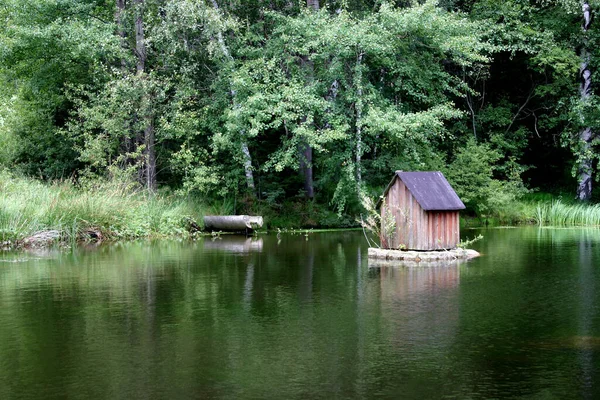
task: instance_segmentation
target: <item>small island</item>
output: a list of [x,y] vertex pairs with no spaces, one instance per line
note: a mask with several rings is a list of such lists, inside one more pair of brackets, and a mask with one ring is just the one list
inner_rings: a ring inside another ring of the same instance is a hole
[[369,248],[368,253],[369,260],[388,261],[401,261],[426,262],[426,263],[443,261],[466,260],[477,257],[481,254],[475,250],[458,248],[446,251],[405,251],[401,250]]

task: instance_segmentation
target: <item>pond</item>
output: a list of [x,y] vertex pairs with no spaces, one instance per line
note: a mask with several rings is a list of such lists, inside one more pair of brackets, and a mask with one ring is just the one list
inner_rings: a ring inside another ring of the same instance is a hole
[[368,268],[367,247],[362,232],[267,235],[252,239],[226,237],[189,242],[123,243],[68,252],[0,253],[0,399],[83,398],[135,399],[262,398],[598,398],[600,394],[600,229],[541,229],[532,227],[463,232],[463,236],[485,235],[473,247],[482,253],[481,258],[449,267],[411,268]]

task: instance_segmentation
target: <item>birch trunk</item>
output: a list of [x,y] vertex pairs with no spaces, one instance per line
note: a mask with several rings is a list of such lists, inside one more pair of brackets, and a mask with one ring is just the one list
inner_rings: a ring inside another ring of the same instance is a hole
[[140,74],[144,73],[145,69],[145,65],[147,58],[146,48],[145,43],[145,37],[143,21],[143,12],[144,4],[145,0],[136,0],[137,9],[136,12],[135,28],[136,40],[136,49],[137,63],[136,65],[137,73]]
[[[143,120],[145,125],[143,131],[143,142],[145,146],[144,151],[144,164],[143,179],[148,191],[152,193],[156,190],[156,160],[154,147],[155,141],[153,122],[153,117],[150,104],[144,112]],[[147,52],[145,44],[145,37],[143,19],[144,0],[136,0],[136,4],[137,8],[136,13],[135,27],[136,37],[136,49],[137,61],[136,68],[138,77],[143,78],[145,71],[145,67],[147,59]],[[147,98],[141,103],[150,103]],[[149,94],[144,95],[149,97]]]
[[356,117],[356,171],[357,187],[359,192],[362,184],[362,168],[361,164],[362,152],[362,127],[361,123],[363,111],[363,98],[362,65],[363,57],[364,53],[360,52],[357,59],[355,82],[357,93],[357,97],[355,105]]
[[318,11],[320,8],[319,0],[307,0],[306,3],[307,3],[307,7],[313,10]]
[[[253,195],[256,195],[252,164],[252,159],[247,142],[245,130],[240,130],[240,146],[246,180],[247,186]],[[233,64],[233,59],[226,45],[222,32],[219,30],[217,34],[217,41],[223,54],[228,61]],[[230,92],[232,97],[234,108],[238,108],[239,106],[236,93],[231,82],[230,83]],[[219,6],[216,0],[211,0],[214,9],[219,11]]]
[[[115,20],[117,27],[117,33],[120,39],[120,44],[122,48],[126,48],[126,34],[124,25],[123,20],[125,9],[125,0],[116,0]],[[121,66],[124,71],[127,68],[126,61],[123,57],[121,60]]]
[[150,115],[145,118],[146,126],[144,133],[145,155],[146,166],[145,171],[146,186],[150,192],[154,192],[157,186],[156,177],[156,166],[155,143],[155,134],[154,130],[153,119],[151,115]]
[[[115,21],[120,42],[121,49],[126,49],[127,46],[126,41],[126,33],[123,19],[125,14],[126,0],[116,0]],[[131,154],[134,150],[134,145],[131,132],[132,130],[130,121],[125,124],[125,128],[128,132],[128,134],[124,135],[122,144],[124,154]],[[121,68],[123,73],[127,74],[127,62],[125,58],[121,58]],[[128,165],[135,163],[135,160],[131,160],[128,155],[125,163]]]
[[241,147],[243,158],[246,181],[248,189],[255,195],[255,187],[252,166],[252,160],[250,152],[246,141],[244,137],[246,133],[242,132],[240,133],[243,139],[241,143]]
[[[592,193],[592,167],[591,144],[595,134],[589,126],[583,128],[579,134],[579,140],[582,145],[580,159],[578,167],[578,179],[577,198],[581,201],[589,201]],[[587,48],[587,33],[590,27],[591,21],[591,9],[587,0],[582,2],[583,23],[582,27],[584,36],[584,43],[580,55],[581,59],[580,70],[580,101],[584,103],[588,102],[591,95],[591,84],[590,55]],[[582,114],[581,119],[585,125],[585,118]]]

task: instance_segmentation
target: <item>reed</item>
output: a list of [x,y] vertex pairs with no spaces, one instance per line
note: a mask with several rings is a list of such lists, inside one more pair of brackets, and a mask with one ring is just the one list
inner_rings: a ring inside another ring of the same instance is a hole
[[5,172],[0,172],[0,241],[18,241],[36,232],[46,230],[58,230],[65,241],[73,241],[81,234],[91,229],[101,232],[103,237],[116,239],[127,238],[182,236],[189,234],[189,227],[192,222],[200,226],[204,213],[204,206],[198,202],[160,193],[149,197],[145,192],[133,190],[131,186],[116,182],[100,182],[86,189],[81,189],[68,182],[45,184],[29,178],[17,178]]
[[567,204],[559,200],[555,200],[548,203],[537,203],[534,217],[539,226],[600,226],[600,204]]

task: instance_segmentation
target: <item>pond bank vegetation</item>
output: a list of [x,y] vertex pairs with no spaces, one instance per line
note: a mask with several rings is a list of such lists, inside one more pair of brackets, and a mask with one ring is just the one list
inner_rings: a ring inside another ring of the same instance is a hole
[[514,202],[510,210],[498,210],[485,215],[469,215],[461,216],[461,226],[470,227],[503,226],[537,225],[541,226],[570,227],[600,227],[600,204],[578,202],[565,200],[560,197],[555,197],[545,194],[542,199],[525,199]]
[[267,229],[278,229],[284,232],[316,232],[331,228],[343,229],[352,228],[352,220],[348,217],[338,218],[336,214],[314,204],[286,203],[277,207],[270,207],[258,202],[232,201],[208,201],[162,190],[152,195],[138,187],[136,183],[126,180],[98,180],[77,186],[69,180],[56,181],[52,183],[44,183],[32,178],[15,176],[7,172],[0,172],[0,249],[10,249],[28,247],[43,247],[54,244],[72,245],[79,242],[110,240],[129,240],[143,238],[170,238],[177,237],[190,238],[202,235],[204,215],[235,214],[239,210],[251,212],[255,215],[265,215],[268,221]]
[[12,248],[27,245],[27,239],[41,232],[53,232],[43,236],[51,242],[56,241],[67,243],[90,240],[105,239],[117,240],[150,237],[189,236],[198,230],[206,208],[200,203],[176,196],[161,194],[150,196],[145,192],[136,191],[128,185],[121,182],[98,182],[85,188],[77,187],[68,181],[63,181],[47,184],[28,178],[15,178],[6,173],[1,173],[0,180],[0,241],[3,247]]
[[[597,83],[593,81],[600,57],[596,24],[591,17],[598,11],[595,3],[582,8],[574,2],[472,1],[250,1],[173,1],[5,0],[0,10],[5,29],[0,30],[0,166],[13,174],[0,173],[0,240],[11,246],[28,238],[65,242],[199,235],[203,215],[263,215],[268,230],[359,227],[362,193],[376,200],[383,192],[393,171],[441,171],[467,208],[462,214],[464,226],[537,224],[600,225],[599,211],[589,204],[600,199],[592,187],[597,180],[600,151],[592,133],[598,130]],[[565,193],[560,203],[541,193]],[[570,198],[578,198],[584,205],[570,206]]]
[[[299,233],[358,228],[357,218],[349,215],[340,215],[315,202],[291,201],[276,206],[255,200],[219,201],[208,201],[161,190],[152,196],[129,181],[111,180],[99,180],[83,185],[76,185],[69,180],[46,183],[28,177],[18,177],[6,172],[0,172],[0,248],[9,249],[60,244],[70,246],[80,242],[126,240],[145,238],[191,238],[202,235],[202,221],[205,214],[232,214],[241,212],[265,216],[265,231]],[[600,226],[600,205],[573,203],[547,196],[538,196],[515,201],[509,212],[503,210],[489,210],[488,214],[461,216],[461,227],[472,227],[508,225],[577,226]]]

